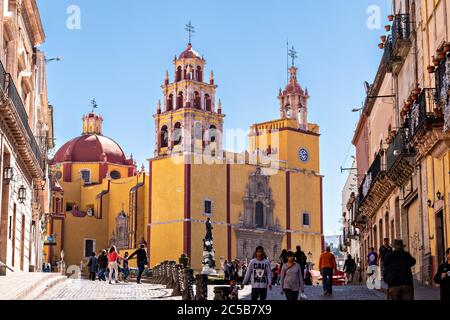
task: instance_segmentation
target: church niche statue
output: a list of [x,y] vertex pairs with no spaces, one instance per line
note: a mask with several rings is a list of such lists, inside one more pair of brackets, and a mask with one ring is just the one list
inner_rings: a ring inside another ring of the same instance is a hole
[[118,249],[127,249],[129,246],[129,235],[128,231],[129,219],[125,212],[122,210],[118,215],[115,220],[116,224],[116,228],[114,236],[115,236],[115,244]]

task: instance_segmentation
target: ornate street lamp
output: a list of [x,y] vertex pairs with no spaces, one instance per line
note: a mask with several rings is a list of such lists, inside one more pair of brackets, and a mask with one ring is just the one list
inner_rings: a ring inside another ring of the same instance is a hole
[[11,166],[7,166],[4,168],[3,177],[3,178],[6,182],[8,184],[13,180],[14,176],[13,168]]
[[18,199],[21,204],[23,204],[25,202],[26,198],[26,188],[22,185],[18,190]]

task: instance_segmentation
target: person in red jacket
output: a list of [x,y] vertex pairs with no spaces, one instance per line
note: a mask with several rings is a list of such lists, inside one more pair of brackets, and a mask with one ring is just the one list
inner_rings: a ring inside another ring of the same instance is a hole
[[117,260],[119,259],[123,259],[121,260],[125,259],[117,253],[117,248],[113,245],[110,249],[108,254],[108,258],[109,278],[109,284],[112,284],[112,273],[114,269],[115,277],[115,281],[117,285],[118,281],[118,273],[119,275]]
[[331,252],[331,248],[327,247],[325,252],[320,256],[319,267],[322,277],[324,294],[325,296],[332,295],[333,275],[334,271],[338,269],[337,268],[335,256]]

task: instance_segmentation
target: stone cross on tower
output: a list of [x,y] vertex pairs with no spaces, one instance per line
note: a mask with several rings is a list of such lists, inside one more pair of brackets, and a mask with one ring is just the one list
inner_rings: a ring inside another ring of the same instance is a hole
[[185,26],[185,30],[188,32],[189,36],[189,44],[191,44],[191,40],[193,35],[195,32],[195,28],[192,24],[190,20],[189,23]]
[[94,97],[91,101],[92,110],[92,114],[93,113],[96,111],[94,110],[98,108],[98,103],[97,105],[96,100]]
[[295,59],[297,59],[298,58],[297,51],[296,52],[294,46],[292,46],[292,47],[289,51],[288,56],[289,54],[289,58],[290,56],[292,60],[292,66],[295,66]]

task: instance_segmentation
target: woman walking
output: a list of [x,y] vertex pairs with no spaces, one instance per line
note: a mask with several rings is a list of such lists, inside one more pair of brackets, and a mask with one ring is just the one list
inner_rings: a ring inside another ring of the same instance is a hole
[[272,289],[271,279],[272,277],[270,263],[264,250],[263,246],[258,246],[255,251],[254,258],[250,262],[242,285],[242,289],[250,280],[252,288],[251,300],[254,301],[260,300],[264,302],[267,298],[267,288]]
[[440,266],[435,276],[434,277],[434,281],[435,283],[440,285],[441,301],[450,301],[450,249],[449,247],[446,251],[446,261],[442,264]]
[[109,280],[109,284],[112,284],[112,274],[114,269],[115,282],[118,283],[118,273],[119,275],[117,260],[120,259],[125,259],[119,255],[115,246],[114,245],[110,248],[108,256]]
[[304,282],[302,274],[302,267],[295,260],[295,254],[290,251],[287,254],[287,262],[283,266],[281,270],[281,294],[285,294],[287,301],[294,301],[298,300],[300,291],[303,293],[304,291]]

